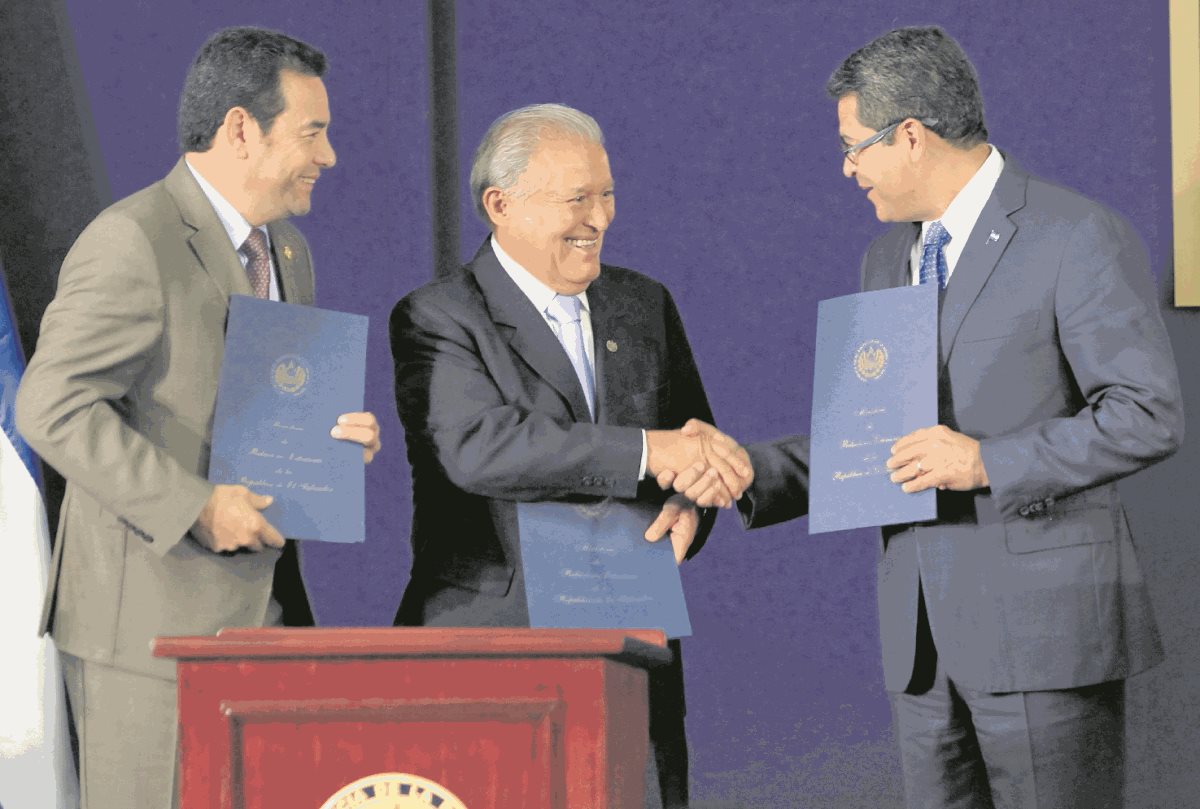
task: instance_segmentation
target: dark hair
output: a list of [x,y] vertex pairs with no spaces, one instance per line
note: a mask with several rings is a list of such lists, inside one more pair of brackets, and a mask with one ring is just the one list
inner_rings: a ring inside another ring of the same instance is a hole
[[909,117],[924,120],[937,119],[927,127],[949,142],[961,148],[969,148],[987,140],[982,101],[975,70],[957,42],[938,27],[906,27],[890,31],[854,52],[835,70],[826,85],[826,92],[836,100],[851,94],[857,97],[857,119],[865,126],[878,130]]
[[207,40],[197,54],[187,74],[180,100],[178,116],[178,136],[181,152],[202,152],[208,150],[229,109],[238,106],[245,108],[266,134],[285,105],[280,85],[280,71],[289,70],[307,76],[323,76],[327,65],[324,54],[312,46],[278,32],[254,27],[235,27],[221,30]]

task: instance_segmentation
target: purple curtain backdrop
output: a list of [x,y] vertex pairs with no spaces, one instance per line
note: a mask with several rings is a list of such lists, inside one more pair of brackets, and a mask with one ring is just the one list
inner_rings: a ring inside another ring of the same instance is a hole
[[[606,242],[605,260],[639,269],[668,283],[679,304],[720,424],[747,442],[807,429],[816,301],[856,290],[861,252],[881,227],[858,188],[840,176],[834,106],[823,94],[824,81],[843,56],[896,25],[939,23],[959,40],[979,70],[992,141],[1030,170],[1104,201],[1126,215],[1146,240],[1156,274],[1169,275],[1171,228],[1167,4],[1026,0],[1007,2],[713,2],[695,3],[462,0],[457,6],[461,170],[489,122],[512,107],[559,100],[594,114],[604,128],[618,190],[618,216]],[[322,624],[388,624],[408,576],[409,474],[393,403],[386,319],[394,300],[432,276],[425,3],[366,0],[341,5],[314,0],[210,0],[201,4],[66,0],[112,190],[118,198],[164,175],[175,159],[174,112],[183,76],[194,50],[213,29],[232,24],[264,24],[309,40],[327,51],[337,165],[317,186],[312,214],[299,222],[316,253],[319,305],[371,316],[367,402],[383,424],[384,451],[368,470],[368,540],[361,547],[305,547],[305,567]],[[724,513],[706,550],[684,568],[695,634],[685,645],[694,792],[700,805],[899,806],[898,770],[878,653],[873,574],[879,547],[873,530],[809,537],[803,521],[749,534]],[[1150,742],[1132,743],[1131,795],[1154,794],[1171,753]],[[462,182],[463,256],[468,258],[484,237]],[[1148,720],[1134,716],[1130,738],[1154,739]]]

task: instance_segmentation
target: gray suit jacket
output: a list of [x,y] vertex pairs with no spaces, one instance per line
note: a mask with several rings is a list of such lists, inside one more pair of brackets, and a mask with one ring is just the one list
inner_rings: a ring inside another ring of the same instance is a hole
[[[979,440],[991,487],[974,492],[939,492],[937,522],[883,528],[878,593],[886,686],[894,692],[905,688],[913,671],[919,585],[922,589],[938,657],[951,678],[963,686],[991,692],[1069,688],[1126,677],[1160,660],[1160,642],[1115,481],[1171,454],[1182,440],[1183,412],[1175,365],[1158,308],[1144,248],[1131,227],[1115,213],[1070,191],[1030,176],[1007,157],[1004,171],[972,232],[944,294],[939,321],[939,422]],[[808,440],[796,436],[750,448],[758,476],[742,509],[749,525],[766,525],[807,512]],[[873,242],[862,263],[862,289],[873,290],[908,284],[910,250],[920,231],[916,224],[899,224]]]
[[[640,428],[678,428],[691,416],[711,421],[711,414],[676,307],[663,285],[632,271],[606,265],[588,289],[595,349],[598,412],[593,424],[580,384],[561,345],[540,314],[503,270],[487,241],[463,271],[415,290],[396,305],[390,323],[397,400],[413,474],[412,578],[396,621],[401,624],[526,625],[515,502],[603,497],[665,499],[657,487],[637,478],[642,446]],[[713,521],[708,513],[690,553],[698,551]],[[457,592],[435,604],[425,596],[448,586]],[[453,607],[453,614],[443,616],[442,604]]]
[[[81,658],[148,674],[174,677],[174,661],[151,659],[149,643],[157,635],[209,634],[224,626],[255,626],[264,623],[280,550],[224,556],[208,552],[187,535],[213,487],[206,481],[212,421],[230,294],[253,294],[245,272],[218,217],[181,159],[166,178],[107,208],[82,233],[62,265],[56,295],[44,314],[37,348],[16,397],[18,428],[31,446],[67,480],[42,628],[52,632],[59,649]],[[310,305],[314,294],[312,265],[305,240],[293,226],[281,221],[269,226],[284,299]],[[293,547],[289,547],[276,589],[287,616],[310,619]]]

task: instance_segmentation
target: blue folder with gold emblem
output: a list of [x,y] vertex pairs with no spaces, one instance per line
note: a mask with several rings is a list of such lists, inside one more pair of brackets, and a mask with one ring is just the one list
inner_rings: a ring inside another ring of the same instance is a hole
[[609,499],[590,503],[537,502],[517,504],[522,567],[531,627],[585,628],[660,629],[669,637],[690,636],[691,630],[679,572],[668,536],[652,544],[643,535],[660,511],[658,505]]
[[240,484],[275,499],[263,514],[286,538],[358,543],[365,539],[364,465],[361,445],[332,438],[330,432],[340,414],[363,410],[368,317],[238,295],[231,296],[216,404],[208,479],[213,483]]
[[938,423],[937,376],[938,289],[932,284],[867,292],[821,301],[818,306],[811,430],[809,532],[816,533],[936,519],[936,493],[932,489],[912,494],[904,493],[885,467],[894,441],[918,428],[932,427]]

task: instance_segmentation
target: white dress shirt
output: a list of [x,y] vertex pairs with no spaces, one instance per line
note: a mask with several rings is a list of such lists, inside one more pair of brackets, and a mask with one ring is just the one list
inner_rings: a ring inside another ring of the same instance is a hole
[[[547,314],[546,310],[558,293],[534,276],[523,267],[502,248],[493,236],[489,242],[502,267],[543,318],[561,343],[562,338],[559,324]],[[580,320],[585,352],[595,378],[594,340],[586,290],[575,296],[581,303]],[[639,479],[645,476],[648,452],[646,434],[643,428],[642,433],[642,453],[638,477]]]
[[[246,219],[185,159],[185,163],[213,208],[226,231],[244,269],[248,263],[248,258],[240,250],[252,228]],[[269,283],[269,300],[280,301],[281,297],[269,234],[266,226],[259,226],[259,230],[265,235],[268,249],[268,259],[270,264]]]
[[[946,209],[939,220],[952,238],[943,249],[947,265],[947,284],[969,237],[983,209],[992,193],[1004,166],[1004,159],[995,147],[989,146],[990,154],[968,182],[959,192]],[[922,249],[931,221],[922,222],[921,230],[910,254],[911,285],[917,285],[921,282],[919,272]]]

